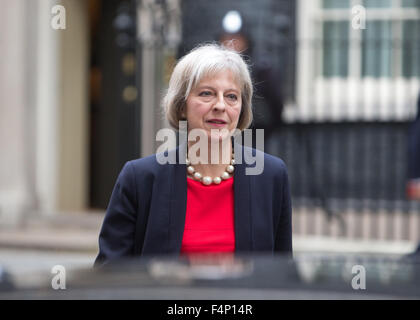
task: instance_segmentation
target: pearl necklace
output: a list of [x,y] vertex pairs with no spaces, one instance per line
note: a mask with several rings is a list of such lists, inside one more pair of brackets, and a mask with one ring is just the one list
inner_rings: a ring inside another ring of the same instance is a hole
[[187,156],[186,160],[187,170],[188,174],[192,175],[196,180],[200,181],[205,185],[209,185],[213,183],[216,184],[220,184],[222,180],[226,180],[230,178],[230,173],[231,175],[234,171],[234,166],[235,162],[234,158],[234,154],[232,152],[232,158],[230,163],[226,168],[222,175],[218,177],[212,178],[209,176],[204,176],[203,178],[202,174],[195,170],[193,166],[191,166],[191,164]]

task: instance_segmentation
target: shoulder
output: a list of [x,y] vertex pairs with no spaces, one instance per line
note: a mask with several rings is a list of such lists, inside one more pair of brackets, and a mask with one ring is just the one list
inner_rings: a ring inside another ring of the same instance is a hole
[[257,161],[261,161],[262,160],[264,161],[263,166],[264,164],[264,172],[268,174],[273,174],[277,173],[282,175],[287,174],[287,167],[284,161],[280,158],[270,154],[260,151],[260,150],[248,147],[244,147],[244,153],[248,154]]
[[126,166],[128,166],[132,168],[135,172],[141,170],[139,171],[146,170],[154,170],[159,164],[156,159],[156,154],[154,154],[143,158],[135,159],[127,162]]
[[156,176],[165,172],[171,168],[171,164],[177,164],[172,162],[174,157],[172,157],[176,154],[176,150],[171,150],[155,154],[141,158],[132,160],[127,162],[124,166],[122,172],[129,172],[133,173],[137,176],[141,175],[142,176]]

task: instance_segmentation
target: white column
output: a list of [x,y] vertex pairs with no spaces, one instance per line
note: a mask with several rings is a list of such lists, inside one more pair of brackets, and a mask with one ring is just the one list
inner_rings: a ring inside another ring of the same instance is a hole
[[28,189],[25,161],[25,68],[24,60],[25,50],[25,0],[0,0],[0,46],[1,50],[0,69],[0,191],[0,225],[12,225],[16,223],[27,207],[29,202]]
[[[139,18],[137,35],[141,45],[141,55],[142,59],[141,64],[141,113],[140,117],[141,129],[141,156],[143,157],[156,153],[158,145],[155,138],[157,131],[167,124],[162,118],[161,105],[161,100],[164,89],[164,73],[165,55],[171,52],[175,52],[180,40],[181,26],[180,0],[167,0],[167,7],[163,7],[159,1],[153,0],[143,0],[138,2],[137,14]],[[162,39],[162,31],[166,33]]]
[[320,40],[315,38],[317,36],[315,28],[317,24],[315,19],[317,10],[319,10],[320,0],[313,0],[309,1],[303,0],[298,0],[297,5],[297,46],[296,51],[298,62],[296,70],[297,88],[297,103],[294,112],[290,109],[285,110],[285,115],[288,120],[301,120],[305,121],[310,119],[314,113],[312,109],[315,105],[315,91],[314,82],[316,69],[315,62],[316,51],[315,42]]
[[[83,0],[38,0],[37,23],[38,39],[36,48],[37,54],[37,62],[36,79],[33,84],[36,88],[37,96],[36,106],[37,114],[37,133],[36,148],[37,152],[36,183],[36,188],[39,195],[39,211],[44,215],[58,214],[63,211],[80,211],[86,209],[88,193],[88,103],[88,64],[89,60],[87,2]],[[52,8],[58,4],[65,8],[66,29],[52,29],[51,22],[53,17]]]
[[51,9],[58,1],[46,0],[38,1],[38,12],[34,12],[38,17],[38,22],[36,27],[38,32],[38,38],[37,45],[34,49],[37,54],[37,61],[36,80],[35,84],[37,93],[36,109],[37,114],[36,119],[37,123],[36,146],[37,154],[36,161],[37,165],[36,170],[36,187],[39,197],[39,210],[44,214],[53,214],[57,210],[58,166],[58,129],[60,125],[59,121],[59,97],[60,91],[58,69],[58,41],[59,31],[52,29],[50,22],[52,16]]
[[153,48],[142,48],[142,70],[141,81],[142,85],[141,96],[141,158],[155,153],[155,141],[154,137],[156,133],[155,119],[156,109],[159,108],[159,101],[156,101],[155,97],[156,85],[156,75],[155,66],[156,54]]
[[88,0],[62,0],[61,3],[66,10],[66,29],[55,31],[59,38],[58,58],[57,65],[60,87],[58,87],[60,111],[55,122],[60,124],[59,129],[59,140],[56,151],[59,155],[57,172],[58,178],[57,208],[61,211],[82,211],[86,209],[88,198],[88,151],[89,139],[88,128],[89,104],[88,100],[89,78],[89,37],[88,14]]
[[[0,0],[0,46],[2,54],[0,61],[0,225],[16,224],[20,217],[30,216],[34,210],[43,215],[58,214],[62,209],[73,210],[85,209],[87,194],[87,119],[88,113],[87,102],[88,26],[85,0]],[[54,30],[51,25],[53,16],[52,8],[59,4],[65,6],[67,19],[66,30]]]

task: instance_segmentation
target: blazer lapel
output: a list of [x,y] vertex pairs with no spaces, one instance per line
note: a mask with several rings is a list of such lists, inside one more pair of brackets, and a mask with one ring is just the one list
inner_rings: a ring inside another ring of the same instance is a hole
[[241,145],[242,159],[241,163],[235,164],[234,179],[234,207],[235,229],[235,242],[236,252],[247,252],[252,251],[251,210],[251,176],[245,174],[246,163],[244,163],[243,148]]
[[171,198],[169,214],[168,246],[168,252],[180,253],[181,249],[184,230],[187,204],[187,187],[186,164],[179,163],[180,156],[184,156],[184,161],[185,163],[186,145],[182,143],[177,149],[177,164],[172,165],[171,176]]

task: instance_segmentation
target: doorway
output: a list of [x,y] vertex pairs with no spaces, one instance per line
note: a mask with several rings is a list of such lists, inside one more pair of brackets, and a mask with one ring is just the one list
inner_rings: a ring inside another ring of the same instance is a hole
[[117,0],[113,1],[97,0],[89,0],[90,46],[90,62],[89,66],[90,86],[90,100],[89,104],[90,124],[90,171],[89,204],[92,209],[106,209],[114,186],[119,173],[126,162],[139,157],[140,153],[140,114],[138,85],[136,83],[137,66],[136,51],[136,0]]

